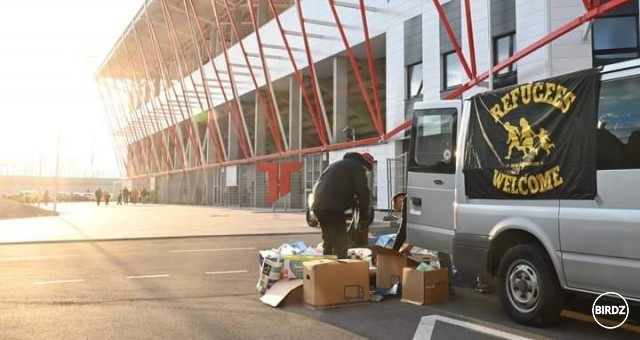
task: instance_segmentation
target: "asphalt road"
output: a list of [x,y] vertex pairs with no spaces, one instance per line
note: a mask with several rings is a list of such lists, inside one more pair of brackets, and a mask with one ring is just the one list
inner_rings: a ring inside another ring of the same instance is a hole
[[[258,275],[257,250],[279,246],[283,242],[302,240],[314,245],[321,239],[317,233],[300,235],[236,236],[119,241],[7,245],[0,245],[0,339],[42,338],[99,339],[161,338],[244,339],[284,338],[333,339],[357,338],[386,339],[412,339],[423,316],[439,317],[432,334],[432,339],[473,338],[495,338],[498,333],[535,338],[639,338],[639,333],[622,329],[606,331],[587,319],[564,318],[558,327],[546,329],[527,328],[513,324],[502,311],[495,296],[478,294],[471,290],[458,288],[451,303],[434,306],[416,306],[400,302],[398,298],[370,304],[327,310],[312,310],[293,300],[281,308],[273,308],[261,303],[255,290]],[[446,317],[489,329],[494,333],[486,334],[446,322]]]

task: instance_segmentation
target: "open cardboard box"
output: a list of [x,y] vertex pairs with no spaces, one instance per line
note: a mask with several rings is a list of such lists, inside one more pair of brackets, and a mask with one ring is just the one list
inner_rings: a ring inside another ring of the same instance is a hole
[[403,268],[403,285],[401,301],[419,305],[443,303],[449,300],[448,268],[442,268],[437,270],[427,271],[420,271],[414,268],[408,267]]
[[369,267],[369,262],[360,260],[334,260],[325,259],[321,260],[303,262],[304,270],[304,301],[307,306],[318,309],[368,302],[370,298]]
[[412,255],[408,253],[402,253],[392,249],[376,246],[372,248],[376,256],[376,265],[377,269],[376,276],[376,288],[390,288],[396,283],[400,284],[403,280],[403,267],[411,267],[415,268],[420,262],[429,262],[437,259],[436,257],[425,255]]

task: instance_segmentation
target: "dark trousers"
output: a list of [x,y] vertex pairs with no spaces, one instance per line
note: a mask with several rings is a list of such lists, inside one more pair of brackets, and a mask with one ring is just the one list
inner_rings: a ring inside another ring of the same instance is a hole
[[344,212],[342,211],[320,210],[322,211],[314,211],[320,225],[322,231],[323,247],[324,248],[323,255],[336,255],[339,259],[343,259],[347,258],[347,249],[348,251],[346,224]]

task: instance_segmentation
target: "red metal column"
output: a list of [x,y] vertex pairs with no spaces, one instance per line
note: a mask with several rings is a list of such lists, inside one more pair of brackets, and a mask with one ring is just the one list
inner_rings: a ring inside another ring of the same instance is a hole
[[469,0],[465,0],[465,11],[466,17],[467,33],[470,53],[471,67],[471,72],[473,75],[473,77],[477,76],[476,57],[475,49],[474,36],[472,21],[471,15],[472,11],[471,6]]
[[[109,98],[107,93],[108,89],[108,85],[106,84],[104,79],[96,79],[99,85],[99,94],[104,105],[107,119],[109,126],[110,126],[112,138],[114,139],[114,143],[112,144],[116,158],[120,166],[118,167],[123,170],[123,174],[126,173],[126,159],[122,155],[121,144],[122,140],[117,140],[117,135],[121,134],[121,127],[116,124],[116,120],[117,111],[113,106],[113,101]],[[126,139],[126,135],[123,136],[125,145],[125,147],[128,143]]]
[[[135,145],[138,135],[137,131],[131,124],[129,118],[129,108],[124,101],[121,94],[122,91],[118,85],[118,80],[112,78],[113,88],[115,92],[114,96],[117,96],[119,103],[120,101],[121,111],[124,116],[122,120],[118,119],[123,131],[127,137],[128,143],[125,149],[127,156],[127,171],[131,170],[136,176],[140,172],[134,159],[140,157],[136,153]],[[123,79],[118,69],[118,75],[116,75],[119,79]],[[116,55],[115,59],[117,64],[119,64]]]
[[[215,0],[211,0],[211,4],[213,11],[218,33],[219,39],[223,50],[222,53],[224,57],[233,97],[237,109],[230,112],[230,117],[233,111],[235,119],[234,121],[236,129],[246,159],[254,155],[247,133],[243,125],[243,119],[241,111],[241,104],[238,91],[237,90],[237,84],[234,77],[231,62],[228,55],[228,50],[225,38],[223,32],[224,32],[223,27],[220,22],[220,17],[219,17]],[[244,139],[240,137],[244,135]],[[223,88],[222,83],[220,88]]]
[[[247,53],[236,25],[230,8],[227,0],[224,0],[224,4],[228,15],[232,30],[237,40],[244,57],[250,76],[254,85],[259,104],[264,113],[267,125],[270,131],[278,152],[283,152],[285,149],[281,133],[279,133],[279,126],[277,126],[275,114],[276,108],[273,101],[270,100],[270,107],[267,106],[260,90]],[[266,66],[266,63],[263,67],[263,70]],[[270,95],[268,99],[272,99]]]
[[302,75],[297,65],[283,27],[278,15],[278,13],[273,3],[273,0],[269,0],[270,8],[280,32],[288,55],[294,70],[295,77],[301,89],[302,94],[310,116],[322,145],[324,146],[328,145],[328,141],[321,131],[323,129],[317,119],[318,114],[315,112],[315,108],[311,101]]
[[[381,124],[381,120],[378,116],[377,110],[373,106],[371,99],[367,90],[354,54],[349,43],[339,16],[336,9],[334,0],[329,0],[329,4],[335,21],[348,57],[350,61],[354,74],[373,123],[377,133],[381,136],[384,130]],[[377,84],[371,84],[375,87]]]
[[[149,67],[146,58],[146,54],[142,46],[141,40],[137,29],[135,25],[133,27],[133,31],[137,46],[140,54],[144,72],[148,82],[154,82],[150,74]],[[161,146],[162,148],[160,157],[164,160],[165,167],[167,171],[171,169],[171,167],[168,160],[170,159],[168,148],[163,138],[161,138]],[[156,133],[161,134],[163,129],[158,121],[154,119],[152,120],[156,123],[155,127]],[[150,102],[154,112],[157,110],[153,99],[148,101]],[[147,109],[147,103],[145,103],[145,109]],[[126,50],[126,43],[123,42]]]
[[327,128],[324,121],[324,113],[322,110],[321,98],[320,91],[316,82],[317,78],[315,70],[315,66],[311,52],[307,36],[302,9],[301,0],[295,0],[295,2],[298,14],[298,18],[301,26],[302,38],[304,43],[308,66],[309,75],[311,80],[311,83],[314,93],[315,104],[317,109],[316,113],[319,124],[321,128],[321,132],[325,140],[330,140],[327,136]]
[[367,20],[366,9],[364,2],[364,0],[360,0],[360,9],[363,25],[363,29],[365,37],[365,44],[371,79],[371,85],[373,90],[373,94],[378,124],[381,130],[379,134],[380,136],[385,129],[383,125],[382,112],[379,95],[378,88],[377,78],[374,55],[372,51]]
[[[265,80],[265,86],[267,89],[269,99],[274,110],[275,115],[279,114],[277,103],[275,96],[275,92],[273,88],[271,83],[271,79],[268,67],[264,53],[260,34],[260,30],[258,24],[256,15],[254,11],[253,4],[253,0],[247,0],[247,4],[248,6],[252,24],[254,28],[255,33],[259,52],[263,69]],[[284,146],[284,150],[289,150],[287,139],[283,130],[281,122],[279,117],[275,117],[276,122],[278,126]]]
[[[194,90],[197,91],[192,75],[188,70],[188,67],[184,53],[179,43],[178,35],[169,9],[166,4],[166,0],[159,0],[162,6],[168,32],[170,32],[169,36],[178,72],[183,99],[187,108],[187,116],[184,123],[187,127],[188,134],[191,139],[192,148],[196,156],[196,165],[202,165],[202,147],[200,138],[198,136],[198,132],[193,121],[190,102],[188,98],[184,79],[186,78],[182,72],[182,69],[180,65],[180,58],[183,62],[183,65],[192,83]],[[204,109],[199,96],[197,98],[201,109]],[[179,101],[177,97],[175,99]]]
[[[139,88],[140,81],[136,75],[135,69],[129,50],[127,46],[126,39],[123,39],[122,42],[125,54],[126,55],[130,70],[135,84],[133,85],[136,90],[137,95],[140,99],[140,103],[139,108],[144,110],[148,114],[147,108],[144,102],[146,99],[143,95]],[[157,172],[161,170],[161,166],[158,157],[159,152],[157,152],[155,144],[153,143],[152,134],[145,129],[145,136],[147,136],[152,146],[151,152],[153,153],[154,158]],[[155,126],[154,127],[157,131],[161,130]],[[144,67],[145,63],[143,58],[142,62]],[[145,112],[140,112],[143,116]],[[145,68],[145,74],[146,72],[146,66]],[[151,121],[154,122],[153,118]]]
[[[188,6],[188,2],[195,13],[192,0],[184,0],[185,13],[187,17],[193,44],[196,49],[197,60],[199,65],[199,70],[207,104],[207,124],[210,132],[209,134],[211,142],[214,144],[216,151],[218,162],[224,162],[226,159],[226,153],[223,146],[224,144],[222,135],[218,124],[217,115],[213,104],[212,103],[212,99],[207,78],[203,68],[204,64],[200,47],[197,40]],[[202,40],[206,42],[207,41],[204,35],[202,35]],[[195,20],[198,20],[197,16],[194,13]],[[211,56],[208,60],[212,61]]]
[[461,48],[446,16],[439,1],[440,0],[433,0],[433,3],[439,15],[441,21],[445,27],[445,29],[453,45],[455,50],[468,78],[473,80],[474,76],[469,68],[468,64],[465,57],[462,53]]
[[[157,35],[154,28],[151,16],[147,9],[145,1],[145,9],[148,29],[151,34],[153,47],[156,53],[156,57],[158,64],[162,71],[165,91],[165,97],[168,105],[167,108],[172,124],[170,130],[173,134],[174,138],[174,144],[175,150],[179,151],[182,168],[187,168],[186,150],[184,146],[184,139],[182,135],[183,131],[180,125],[176,120],[173,110],[173,105],[169,105],[170,93],[173,93],[174,98],[178,99],[178,95],[171,81],[171,75],[164,61],[164,57],[162,53]],[[178,106],[179,112],[183,120],[186,120],[181,106]],[[186,140],[191,141],[189,133]],[[175,132],[180,131],[180,136]]]

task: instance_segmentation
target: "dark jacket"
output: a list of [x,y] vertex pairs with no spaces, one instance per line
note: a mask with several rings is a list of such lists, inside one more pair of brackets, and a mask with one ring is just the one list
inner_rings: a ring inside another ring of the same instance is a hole
[[363,162],[359,154],[355,153],[353,155],[347,154],[344,159],[338,161],[330,165],[322,174],[315,185],[313,193],[314,194],[313,211],[325,210],[342,211],[354,207],[355,198],[358,199],[360,212],[368,212],[370,203],[370,190],[368,186],[368,182]]

